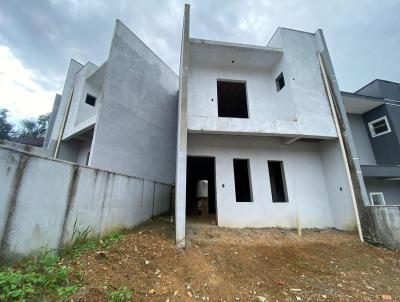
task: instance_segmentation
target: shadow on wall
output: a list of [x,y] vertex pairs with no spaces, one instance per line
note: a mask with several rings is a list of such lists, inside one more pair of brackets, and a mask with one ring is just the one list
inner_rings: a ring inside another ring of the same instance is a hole
[[59,248],[71,242],[74,229],[84,230],[90,226],[93,235],[103,235],[109,231],[117,229],[130,228],[151,218],[169,211],[172,187],[166,184],[76,165],[64,162],[36,156],[9,148],[0,147],[0,182],[2,186],[0,193],[0,246],[1,260],[20,257],[37,250],[45,246],[49,248]]

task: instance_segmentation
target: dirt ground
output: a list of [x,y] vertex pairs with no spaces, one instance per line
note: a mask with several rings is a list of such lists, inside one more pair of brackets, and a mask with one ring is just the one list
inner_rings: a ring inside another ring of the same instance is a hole
[[187,227],[188,247],[182,251],[174,247],[174,225],[161,219],[156,219],[130,232],[105,255],[99,255],[94,251],[89,251],[74,260],[72,264],[74,271],[81,279],[85,287],[73,297],[73,301],[107,301],[107,293],[126,285],[133,293],[132,301],[309,301],[400,301],[400,252],[360,243],[357,235],[333,230],[303,230],[303,237],[298,237],[295,231],[276,229],[226,229],[207,224],[192,223]]

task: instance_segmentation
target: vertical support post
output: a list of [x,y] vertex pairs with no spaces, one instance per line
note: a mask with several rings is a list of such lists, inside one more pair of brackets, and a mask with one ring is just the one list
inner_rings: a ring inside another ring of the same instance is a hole
[[185,235],[186,213],[186,179],[187,157],[187,100],[188,94],[187,89],[189,66],[189,31],[190,9],[190,5],[186,4],[185,3],[182,35],[181,52],[180,62],[179,83],[178,121],[177,149],[176,166],[176,176],[175,213],[176,243],[179,248],[185,248]]
[[61,130],[59,134],[56,146],[53,159],[57,159],[58,156],[61,143],[65,128],[66,123],[68,118],[69,113],[72,100],[74,92],[74,88],[72,88],[66,111],[64,115],[62,123]]

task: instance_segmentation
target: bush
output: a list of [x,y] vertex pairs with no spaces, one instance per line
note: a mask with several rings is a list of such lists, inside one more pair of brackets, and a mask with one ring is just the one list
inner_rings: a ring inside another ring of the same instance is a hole
[[126,287],[121,287],[114,291],[109,294],[108,295],[108,300],[114,302],[123,302],[128,300],[132,298],[133,295],[131,291],[125,286]]
[[2,268],[0,271],[0,301],[25,301],[29,300],[40,299],[46,296],[57,296],[61,298],[65,298],[78,290],[78,286],[72,286],[68,281],[68,277],[70,270],[68,267],[59,264],[60,259],[56,252],[46,250],[34,258],[26,260],[20,267],[15,269],[11,268]]

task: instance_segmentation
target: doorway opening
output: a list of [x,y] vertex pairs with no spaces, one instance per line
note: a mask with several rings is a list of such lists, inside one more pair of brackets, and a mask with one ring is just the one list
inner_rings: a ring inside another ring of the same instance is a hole
[[[216,223],[216,201],[215,178],[215,157],[206,157],[188,156],[187,161],[187,172],[186,195],[186,216],[196,219],[199,218],[202,220]],[[199,195],[201,195],[198,190],[199,182],[206,180],[208,183],[208,196],[206,201],[203,201]],[[208,215],[203,212],[206,207]]]

